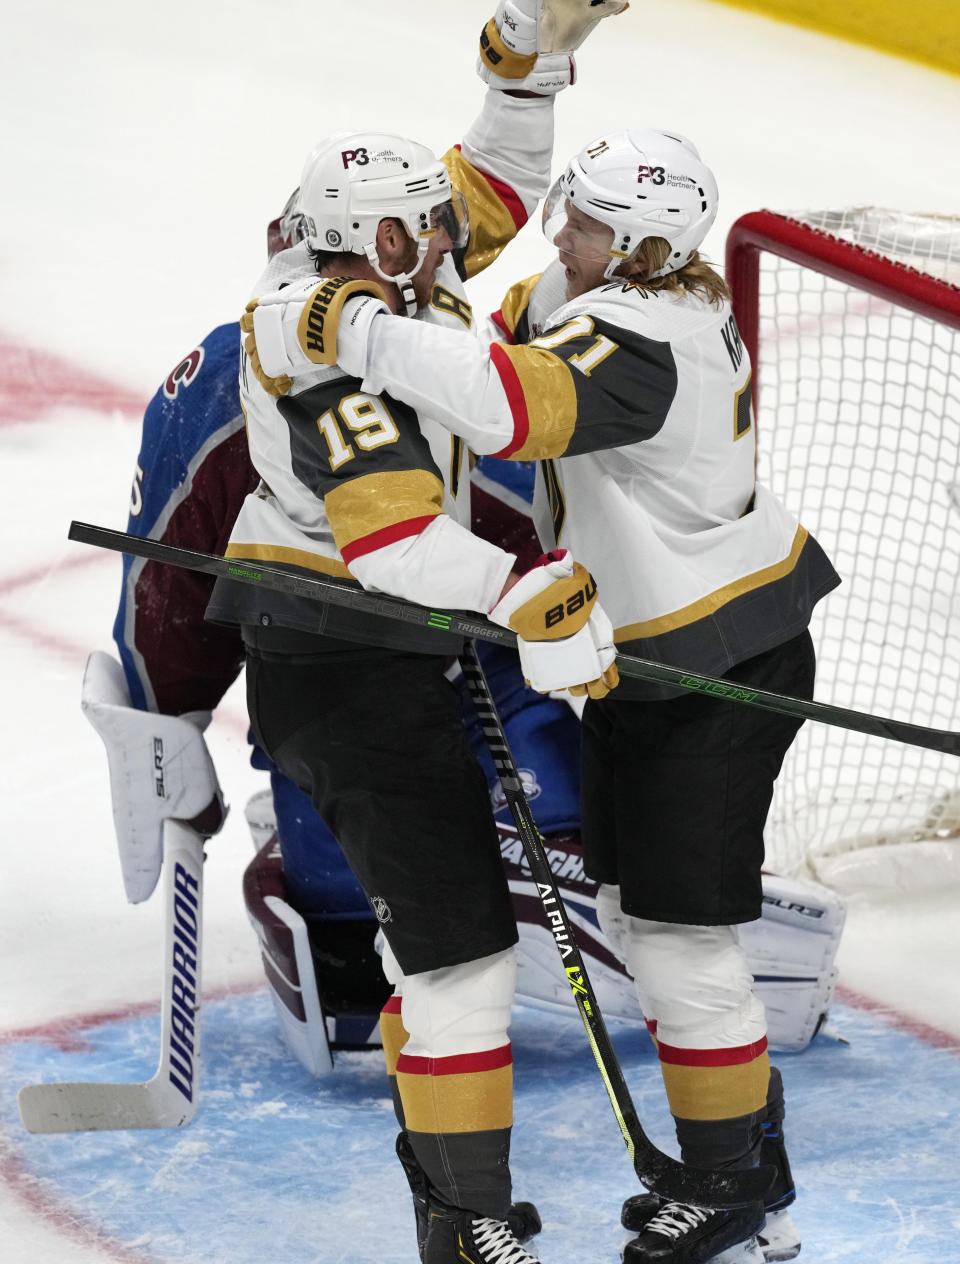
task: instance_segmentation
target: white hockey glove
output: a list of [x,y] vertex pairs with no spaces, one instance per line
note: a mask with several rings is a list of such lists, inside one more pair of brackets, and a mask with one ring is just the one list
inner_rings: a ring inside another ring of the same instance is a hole
[[352,363],[363,364],[370,323],[376,314],[389,311],[382,288],[374,282],[333,277],[318,281],[311,279],[284,287],[248,303],[240,322],[250,366],[257,380],[269,394],[279,397],[290,390],[293,378],[318,366],[337,364],[353,377]]
[[552,95],[575,81],[576,69],[573,53],[602,18],[622,12],[627,7],[627,0],[500,0],[495,14],[481,33],[478,72],[481,79],[491,87],[503,90],[525,90],[541,95]]
[[81,708],[102,739],[107,749],[115,827],[124,886],[129,903],[139,903],[151,896],[159,878],[163,855],[163,820],[170,818],[190,824],[197,832],[209,837],[221,828],[226,812],[216,773],[202,734],[210,714],[198,712],[174,717],[132,708],[122,666],[107,653],[96,651],[88,658],[82,688]]
[[597,587],[590,574],[563,548],[541,556],[537,564],[517,581],[489,612],[492,621],[516,631],[522,671],[529,685],[538,692],[566,689],[575,694],[601,698],[619,683],[612,625],[597,601]]

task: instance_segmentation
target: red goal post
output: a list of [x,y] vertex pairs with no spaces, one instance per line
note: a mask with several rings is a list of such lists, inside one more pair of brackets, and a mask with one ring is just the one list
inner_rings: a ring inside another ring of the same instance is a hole
[[[752,359],[758,443],[758,475],[816,535],[833,560],[844,582],[820,604],[812,629],[818,653],[817,698],[926,725],[960,728],[960,217],[910,214],[870,207],[794,214],[756,211],[735,221],[726,242],[726,272],[742,337]],[[767,831],[768,866],[780,872],[810,875],[845,890],[960,879],[960,762],[807,722],[789,755],[776,790]]]

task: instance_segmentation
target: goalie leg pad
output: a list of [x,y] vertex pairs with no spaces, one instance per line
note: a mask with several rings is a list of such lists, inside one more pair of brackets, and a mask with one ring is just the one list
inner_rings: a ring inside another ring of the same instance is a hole
[[320,1076],[332,1072],[333,1063],[326,1026],[320,1003],[314,964],[306,922],[286,901],[278,844],[269,841],[244,872],[243,891],[247,914],[260,942],[261,956],[282,1038],[290,1051],[311,1075]]
[[739,936],[754,975],[756,991],[766,1007],[770,1048],[794,1053],[805,1048],[822,1025],[836,989],[837,975],[835,960],[845,919],[846,905],[837,894],[813,881],[763,874],[763,911],[761,919],[738,927]]

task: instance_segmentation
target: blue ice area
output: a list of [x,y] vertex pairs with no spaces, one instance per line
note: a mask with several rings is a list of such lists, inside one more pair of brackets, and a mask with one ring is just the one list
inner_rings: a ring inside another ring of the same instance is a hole
[[[16,1111],[16,1088],[42,1079],[136,1081],[151,1077],[156,1063],[158,1019],[145,1017],[91,1027],[70,1051],[38,1037],[0,1044],[0,1121],[8,1154],[49,1202],[147,1260],[175,1264],[417,1264],[409,1194],[392,1152],[395,1127],[379,1051],[339,1054],[334,1075],[311,1080],[280,1044],[267,995],[256,993],[208,1003],[204,1008],[200,1105],[193,1123],[181,1130],[32,1136],[23,1129]],[[800,1193],[794,1213],[804,1235],[802,1262],[867,1261],[871,1264],[939,1264],[960,1259],[960,1050],[935,1047],[865,1011],[835,1004],[830,1024],[849,1044],[821,1036],[801,1055],[777,1055],[788,1091],[787,1135]],[[515,1195],[537,1201],[545,1226],[537,1245],[545,1264],[616,1262],[623,1237],[618,1221],[620,1201],[639,1187],[578,1019],[518,1008],[513,1028],[517,1093],[514,1150]],[[643,1124],[658,1146],[675,1151],[653,1050],[642,1030],[616,1025],[611,1030]]]

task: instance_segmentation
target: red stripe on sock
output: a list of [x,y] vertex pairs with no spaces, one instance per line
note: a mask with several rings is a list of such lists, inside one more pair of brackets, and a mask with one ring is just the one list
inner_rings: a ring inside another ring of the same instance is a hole
[[437,1058],[399,1054],[397,1062],[397,1073],[434,1076],[476,1073],[498,1069],[512,1064],[512,1048],[509,1043],[498,1048],[477,1053],[457,1055]]
[[762,1055],[767,1050],[767,1039],[765,1035],[761,1040],[744,1046],[718,1049],[689,1049],[666,1045],[662,1041],[658,1042],[659,1060],[672,1065],[691,1066],[730,1066],[747,1064]]

